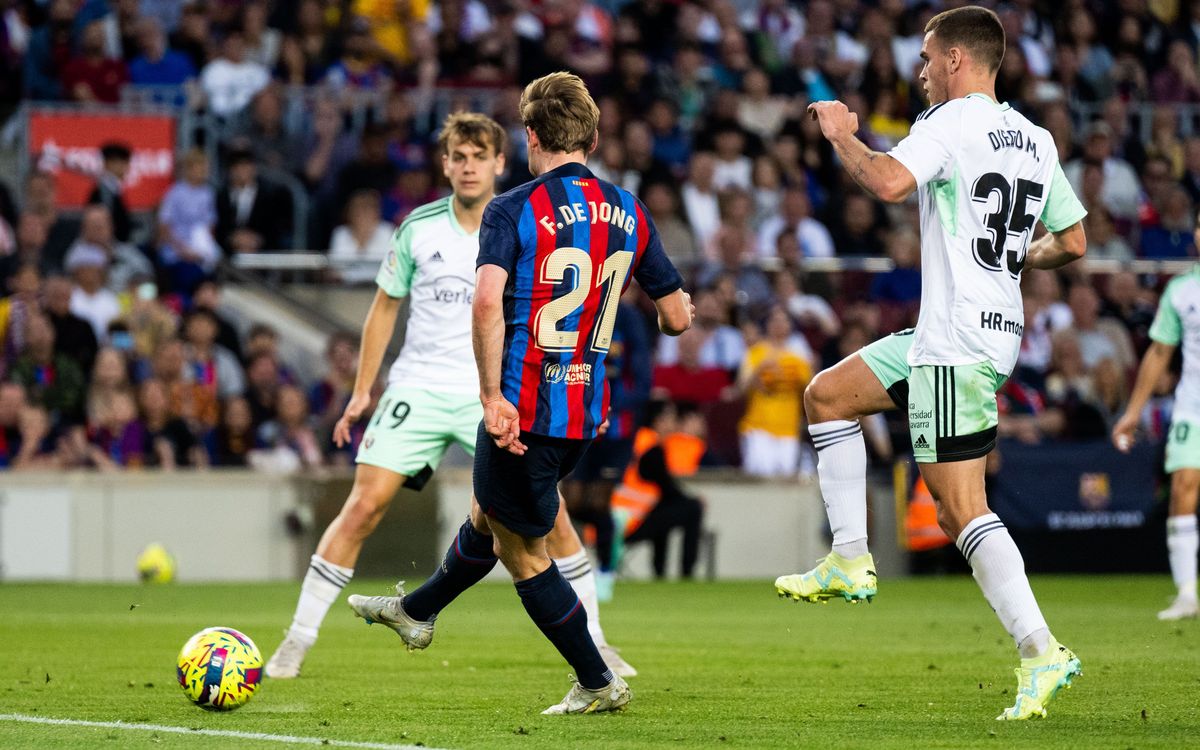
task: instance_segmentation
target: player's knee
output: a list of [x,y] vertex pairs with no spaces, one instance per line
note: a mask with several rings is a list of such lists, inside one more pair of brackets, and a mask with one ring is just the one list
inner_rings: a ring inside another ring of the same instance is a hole
[[952,539],[957,539],[962,530],[971,519],[966,514],[946,503],[936,502],[938,524],[944,533]]
[[392,498],[384,493],[372,488],[364,488],[356,487],[352,492],[349,502],[343,512],[343,526],[350,533],[360,536],[369,535],[377,526],[390,504]]
[[1195,513],[1197,508],[1197,496],[1200,491],[1200,472],[1177,472],[1172,478],[1169,506],[1169,515],[1183,515]]
[[841,418],[837,412],[838,396],[831,384],[828,375],[824,372],[816,375],[805,389],[803,396],[805,411],[810,423],[818,423]]

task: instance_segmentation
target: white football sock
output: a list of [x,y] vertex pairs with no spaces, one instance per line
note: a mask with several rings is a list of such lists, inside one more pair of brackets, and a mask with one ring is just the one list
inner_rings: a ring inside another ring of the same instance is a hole
[[314,554],[311,559],[310,566],[303,581],[301,592],[290,630],[288,635],[310,644],[317,639],[319,628],[329,609],[353,575],[353,569],[335,565]]
[[598,600],[595,576],[586,550],[581,548],[578,552],[570,556],[553,559],[562,575],[566,578],[585,609],[589,634],[598,647],[607,644],[600,625]]
[[808,426],[818,457],[817,467],[819,482],[833,538],[833,552],[847,558],[854,558],[867,553],[866,469],[867,463],[865,444],[858,421],[834,420]]
[[1167,521],[1167,544],[1172,577],[1181,597],[1197,598],[1197,555],[1200,538],[1197,529],[1197,517],[1193,514],[1184,516],[1170,516]]
[[998,516],[990,513],[974,519],[965,527],[955,542],[972,568],[974,576],[985,597],[1018,647],[1024,659],[1040,655],[1050,643],[1050,633],[1029,584],[1020,552]]

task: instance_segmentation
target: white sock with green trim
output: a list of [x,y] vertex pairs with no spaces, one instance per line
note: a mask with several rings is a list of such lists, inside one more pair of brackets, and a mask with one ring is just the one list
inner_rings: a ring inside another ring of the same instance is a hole
[[304,580],[291,627],[288,635],[310,644],[316,641],[320,627],[327,613],[353,575],[353,569],[335,565],[314,554]]
[[1196,599],[1197,594],[1197,554],[1200,547],[1200,534],[1198,534],[1196,514],[1181,516],[1170,516],[1167,521],[1167,545],[1172,576],[1180,597]]
[[972,568],[973,574],[985,597],[1016,644],[1023,658],[1030,658],[1040,655],[1049,644],[1051,635],[1029,584],[1021,554],[1004,525],[995,514],[990,513],[971,520],[959,535],[956,544]]
[[866,484],[867,455],[859,421],[832,420],[808,426],[818,457],[817,469],[819,482],[833,538],[832,551],[850,560],[868,553],[867,536]]

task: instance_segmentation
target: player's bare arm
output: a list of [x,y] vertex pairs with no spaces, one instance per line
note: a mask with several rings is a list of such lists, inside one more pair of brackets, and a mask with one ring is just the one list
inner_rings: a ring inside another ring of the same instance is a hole
[[887,154],[872,150],[855,136],[859,126],[857,114],[849,111],[845,104],[839,101],[821,101],[809,104],[808,113],[819,122],[823,134],[852,178],[869,193],[880,200],[893,203],[902,202],[917,189],[916,179],[899,161]]
[[1045,270],[1056,269],[1083,257],[1086,250],[1086,239],[1082,221],[1058,232],[1049,232],[1031,243],[1026,258],[1026,267]]
[[655,305],[658,312],[658,324],[661,332],[670,336],[678,336],[690,328],[694,317],[695,309],[689,294],[681,290],[677,290],[655,301]]
[[1123,452],[1128,452],[1134,443],[1135,433],[1141,412],[1151,395],[1155,385],[1167,370],[1177,347],[1153,340],[1141,362],[1129,402],[1124,412],[1113,428],[1111,437],[1115,446]]
[[503,310],[503,296],[509,273],[498,265],[486,264],[478,268],[475,294],[472,305],[472,340],[480,384],[480,399],[484,409],[484,427],[498,446],[518,455],[524,455],[526,448],[519,439],[520,421],[516,407],[503,396],[501,389],[501,372],[505,326]]
[[342,416],[335,425],[333,436],[334,443],[340,448],[351,442],[350,428],[357,422],[370,404],[372,387],[375,382],[389,343],[393,334],[402,299],[393,297],[378,288],[362,329],[358,367],[352,394]]

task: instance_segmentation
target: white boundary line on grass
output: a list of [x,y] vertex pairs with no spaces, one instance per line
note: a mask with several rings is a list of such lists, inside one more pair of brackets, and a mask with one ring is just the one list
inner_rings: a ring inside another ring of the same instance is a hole
[[303,745],[311,745],[378,750],[417,750],[418,746],[425,750],[438,750],[410,744],[392,744],[261,733],[247,732],[234,730],[194,729],[176,726],[116,721],[106,722],[44,717],[19,714],[0,714],[0,721],[61,726],[72,726],[128,730],[151,731],[187,735],[198,735]]

